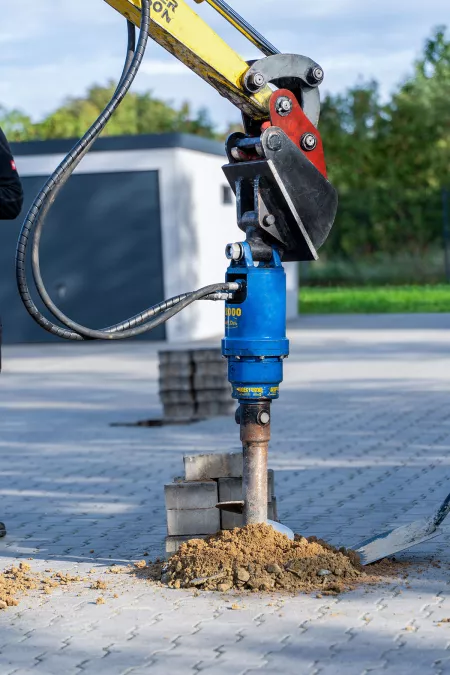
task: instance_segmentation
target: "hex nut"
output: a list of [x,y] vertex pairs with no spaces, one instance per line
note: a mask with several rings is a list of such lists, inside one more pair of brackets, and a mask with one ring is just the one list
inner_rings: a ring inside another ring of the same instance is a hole
[[252,74],[248,77],[247,83],[247,87],[251,92],[256,92],[262,88],[265,84],[265,79],[262,73],[257,72]]
[[307,132],[301,137],[300,144],[302,149],[307,152],[313,151],[317,146],[317,137],[313,133]]
[[273,132],[268,136],[267,141],[267,145],[269,149],[273,151],[277,151],[281,149],[282,145],[282,140],[279,134],[275,132]]
[[285,116],[289,115],[292,111],[293,107],[293,103],[291,99],[286,96],[280,96],[276,101],[275,106],[276,112],[281,116]]

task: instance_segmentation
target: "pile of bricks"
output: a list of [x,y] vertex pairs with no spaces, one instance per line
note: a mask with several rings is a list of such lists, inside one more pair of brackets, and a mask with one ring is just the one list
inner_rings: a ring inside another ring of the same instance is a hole
[[221,353],[220,349],[198,349],[196,350],[167,350],[159,352],[159,387],[160,397],[164,410],[164,422],[169,423],[179,423],[199,420],[217,416],[233,414],[237,405],[231,397],[231,387],[227,379],[227,364]]
[[[176,478],[173,483],[165,485],[165,495],[167,522],[166,554],[171,555],[176,552],[182,543],[193,538],[204,538],[221,530],[227,530],[243,526],[243,516],[215,508],[219,502],[237,501],[242,500],[242,476],[243,462],[242,453],[229,453],[191,456],[184,457],[185,476],[181,478]],[[274,471],[268,470],[268,520],[278,520],[274,483]]]

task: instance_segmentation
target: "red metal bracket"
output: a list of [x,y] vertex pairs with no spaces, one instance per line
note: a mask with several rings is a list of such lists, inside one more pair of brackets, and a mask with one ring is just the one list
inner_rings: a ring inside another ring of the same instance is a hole
[[[270,100],[270,110],[271,122],[267,122],[262,125],[262,129],[267,129],[270,125],[279,127],[316,167],[327,179],[327,171],[322,140],[320,134],[317,129],[305,115],[299,103],[293,93],[286,89],[280,89],[275,91]],[[315,149],[308,151],[303,150],[301,146],[301,140],[305,133],[312,133],[318,141]],[[276,102],[281,97],[288,97],[292,102],[292,110],[287,114],[278,114],[276,107]]]

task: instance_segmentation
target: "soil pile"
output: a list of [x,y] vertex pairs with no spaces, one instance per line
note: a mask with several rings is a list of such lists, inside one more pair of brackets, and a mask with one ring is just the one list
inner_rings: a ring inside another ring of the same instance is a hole
[[294,542],[265,523],[222,532],[205,540],[192,540],[182,545],[177,553],[165,564],[157,563],[142,567],[142,563],[138,563],[140,572],[173,588],[195,588],[225,592],[233,588],[257,591],[319,591],[323,594],[336,594],[348,589],[365,580],[366,576],[362,570],[357,553],[342,548],[338,550],[324,542],[312,537],[308,539],[297,535]]

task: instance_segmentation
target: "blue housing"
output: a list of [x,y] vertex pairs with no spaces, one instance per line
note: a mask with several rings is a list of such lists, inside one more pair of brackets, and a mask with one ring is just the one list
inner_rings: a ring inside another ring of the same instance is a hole
[[228,360],[228,377],[233,389],[233,399],[276,399],[279,395],[279,386],[283,379],[283,360],[289,353],[289,342],[286,336],[286,277],[278,251],[274,248],[271,263],[260,263],[256,266],[254,262],[249,244],[245,242],[243,246],[244,254],[240,261],[233,261],[228,269],[226,278],[227,282],[240,281],[245,285],[241,303],[238,295],[234,303],[225,303],[225,337],[222,342],[222,353]]

